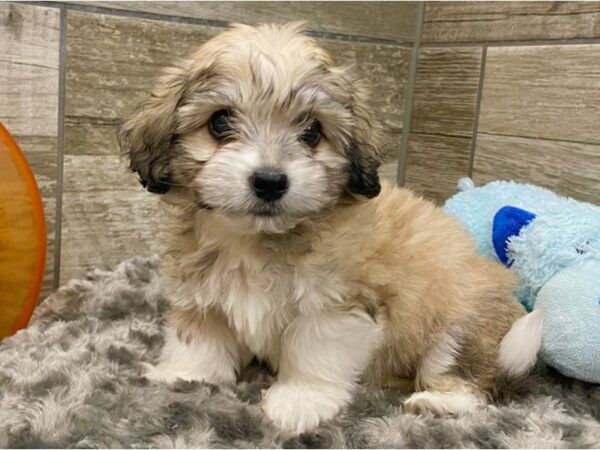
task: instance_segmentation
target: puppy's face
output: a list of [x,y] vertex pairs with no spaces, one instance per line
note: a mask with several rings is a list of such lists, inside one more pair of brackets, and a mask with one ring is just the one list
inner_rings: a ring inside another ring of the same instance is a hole
[[346,192],[372,197],[378,194],[377,161],[374,151],[374,138],[365,105],[363,87],[347,69],[333,67],[330,57],[294,25],[253,27],[237,26],[206,43],[192,58],[169,70],[140,111],[125,123],[120,134],[121,145],[130,158],[130,167],[138,173],[143,184],[152,192],[163,193],[172,188],[192,193],[194,207],[205,208],[260,232],[282,232],[336,204]]

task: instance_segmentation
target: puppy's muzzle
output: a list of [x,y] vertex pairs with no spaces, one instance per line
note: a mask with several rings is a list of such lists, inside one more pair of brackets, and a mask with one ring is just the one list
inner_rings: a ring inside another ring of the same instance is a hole
[[284,173],[276,170],[268,169],[264,169],[255,172],[250,178],[250,184],[256,196],[260,199],[267,202],[272,202],[278,200],[287,192],[289,185],[288,176]]

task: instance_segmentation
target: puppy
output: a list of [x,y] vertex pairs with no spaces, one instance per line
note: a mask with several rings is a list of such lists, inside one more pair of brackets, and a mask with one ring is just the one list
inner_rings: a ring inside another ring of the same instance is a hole
[[300,433],[330,419],[350,401],[357,382],[389,386],[408,382],[416,392],[405,402],[405,411],[462,414],[493,400],[506,376],[524,376],[533,364],[541,342],[541,318],[538,313],[527,315],[512,296],[515,282],[507,269],[476,255],[474,243],[458,223],[429,202],[408,191],[379,181],[376,129],[366,103],[365,87],[349,68],[335,67],[329,55],[296,24],[252,26],[237,25],[205,44],[191,58],[168,70],[140,110],[125,122],[120,132],[120,143],[140,181],[150,192],[163,194],[165,208],[160,240],[165,289],[171,305],[162,357],[156,366],[148,366],[146,376],[154,381],[199,380],[214,383],[231,383],[254,356],[269,363],[277,374],[277,381],[264,393],[262,408],[268,419],[283,429]]

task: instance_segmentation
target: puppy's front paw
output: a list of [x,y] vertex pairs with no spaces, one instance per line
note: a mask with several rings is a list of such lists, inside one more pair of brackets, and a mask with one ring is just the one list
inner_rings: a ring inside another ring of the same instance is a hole
[[314,428],[322,421],[332,418],[348,400],[348,394],[334,387],[321,386],[317,388],[312,385],[295,382],[277,382],[263,394],[262,409],[266,416],[278,427],[286,431],[300,433]]

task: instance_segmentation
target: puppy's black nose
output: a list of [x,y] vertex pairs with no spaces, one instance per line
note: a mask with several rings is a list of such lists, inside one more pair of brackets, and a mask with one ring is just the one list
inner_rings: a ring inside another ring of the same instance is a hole
[[288,189],[288,178],[286,174],[275,170],[264,169],[255,172],[250,179],[250,183],[257,197],[266,201],[274,201],[280,199]]

